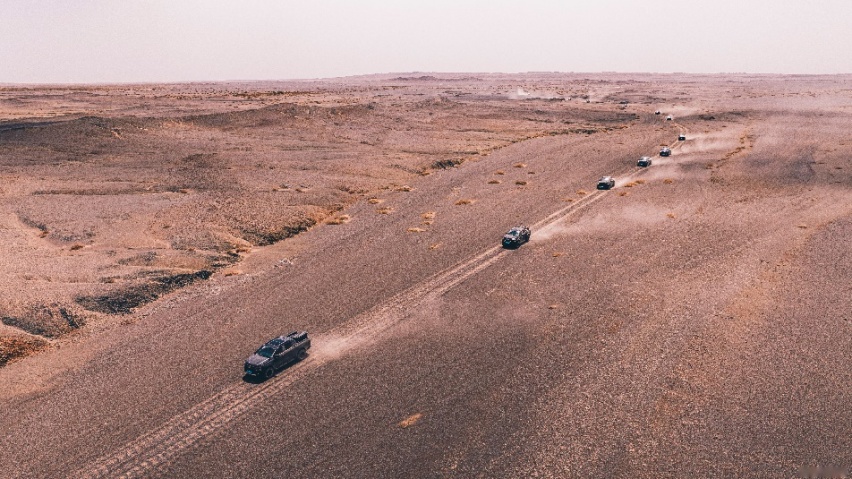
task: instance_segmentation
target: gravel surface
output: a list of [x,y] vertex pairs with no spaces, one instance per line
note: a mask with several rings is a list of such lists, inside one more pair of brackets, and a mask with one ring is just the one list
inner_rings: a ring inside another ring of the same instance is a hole
[[[402,123],[441,113],[450,99],[462,113],[502,124],[488,126],[490,138],[524,118],[584,123],[554,135],[506,129],[507,142],[454,166],[404,176],[405,185],[361,193],[340,214],[346,217],[268,246],[255,246],[234,265],[241,274],[217,273],[112,320],[99,318],[41,352],[0,368],[1,477],[808,477],[848,475],[852,466],[852,315],[852,135],[852,97],[845,77],[543,75],[457,77],[453,79],[374,77],[310,84],[317,102],[357,98],[362,105],[431,100],[416,109],[396,108]],[[264,340],[294,329],[307,329],[315,339],[310,357],[260,385],[241,379],[242,361]],[[515,250],[499,249],[500,235],[517,223],[533,226],[532,241]],[[186,105],[244,136],[251,132],[199,99]],[[363,120],[345,125],[351,135],[388,127],[365,110]],[[396,131],[382,148],[396,141],[428,149],[431,139]],[[615,189],[597,192],[595,181],[606,174],[617,178]],[[384,169],[355,168],[385,185]],[[634,166],[642,155],[654,156],[650,169]],[[518,88],[539,94],[521,101],[512,96]],[[303,134],[332,139],[316,124]],[[661,146],[672,146],[671,158],[656,156]],[[337,167],[312,173],[326,179]],[[428,133],[438,138],[446,125]]]

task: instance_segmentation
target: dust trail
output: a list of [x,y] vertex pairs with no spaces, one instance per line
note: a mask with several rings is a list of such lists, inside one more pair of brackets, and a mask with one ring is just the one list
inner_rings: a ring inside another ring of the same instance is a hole
[[508,97],[513,100],[537,99],[552,100],[562,100],[566,99],[562,96],[554,93],[536,92],[529,92],[519,87],[515,92],[509,93]]

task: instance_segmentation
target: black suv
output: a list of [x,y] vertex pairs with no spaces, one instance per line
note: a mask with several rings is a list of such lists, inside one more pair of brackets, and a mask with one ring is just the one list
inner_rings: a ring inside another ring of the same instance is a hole
[[642,167],[647,167],[651,165],[652,164],[652,160],[651,158],[647,156],[643,156],[639,160],[638,159],[637,166]]
[[262,346],[245,361],[244,368],[245,375],[249,377],[267,379],[271,378],[277,371],[282,369],[287,365],[297,360],[301,360],[307,358],[307,351],[311,346],[311,341],[308,337],[307,332],[298,332],[294,331],[286,335],[277,337],[269,341]]
[[529,241],[531,234],[530,228],[526,226],[518,226],[510,229],[502,238],[502,246],[505,248],[516,248]]
[[663,147],[660,151],[659,155],[663,157],[667,157],[671,155],[671,149],[667,147]]
[[598,181],[597,186],[597,190],[609,190],[615,186],[615,181],[613,177],[609,176],[604,176]]
[[686,137],[684,133],[680,133],[678,137],[678,140],[681,141],[685,141],[686,139]]

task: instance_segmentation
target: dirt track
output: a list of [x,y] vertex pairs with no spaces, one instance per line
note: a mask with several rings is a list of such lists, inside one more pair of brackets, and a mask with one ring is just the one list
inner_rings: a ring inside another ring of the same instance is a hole
[[[850,470],[852,453],[847,424],[852,423],[852,288],[852,162],[852,96],[842,78],[706,77],[529,77],[470,78],[437,88],[434,80],[352,79],[353,98],[376,101],[380,110],[420,95],[452,96],[458,111],[501,123],[476,140],[488,154],[469,156],[458,166],[379,181],[343,212],[343,224],[320,226],[269,246],[255,247],[234,266],[244,273],[226,276],[223,271],[120,317],[92,315],[88,327],[52,341],[53,348],[0,368],[3,385],[0,454],[4,477],[184,477],[296,476],[314,477],[794,477]],[[260,386],[240,380],[241,361],[264,339],[296,328],[309,330],[316,338],[311,357]],[[498,133],[533,113],[540,119],[583,119],[590,132],[517,129]],[[533,241],[513,252],[495,247],[502,232],[518,222],[533,225]],[[521,86],[527,91],[586,94],[593,100],[503,99]],[[311,98],[337,102],[345,90],[337,83],[318,86]],[[615,190],[595,192],[595,180],[606,173],[618,178]],[[429,167],[435,159],[413,155],[405,168]],[[633,166],[640,155],[653,155],[654,163],[647,171]],[[382,183],[402,180],[412,188],[380,189]],[[674,145],[670,159],[655,156],[661,145]],[[657,108],[675,115],[672,123],[652,114]],[[367,110],[357,125],[377,128]],[[212,195],[189,193],[200,206]],[[399,97],[378,96],[395,84]],[[432,102],[418,116],[445,108]],[[513,140],[492,144],[501,134]],[[685,130],[686,142],[673,141]]]

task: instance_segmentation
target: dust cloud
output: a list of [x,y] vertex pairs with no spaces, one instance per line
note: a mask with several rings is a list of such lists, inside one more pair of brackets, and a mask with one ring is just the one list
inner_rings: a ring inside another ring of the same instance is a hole
[[618,230],[628,228],[645,227],[666,221],[668,211],[664,208],[651,205],[630,205],[620,209],[603,212],[594,216],[570,223],[559,221],[552,223],[537,231],[533,231],[531,242],[543,242],[558,237]]

